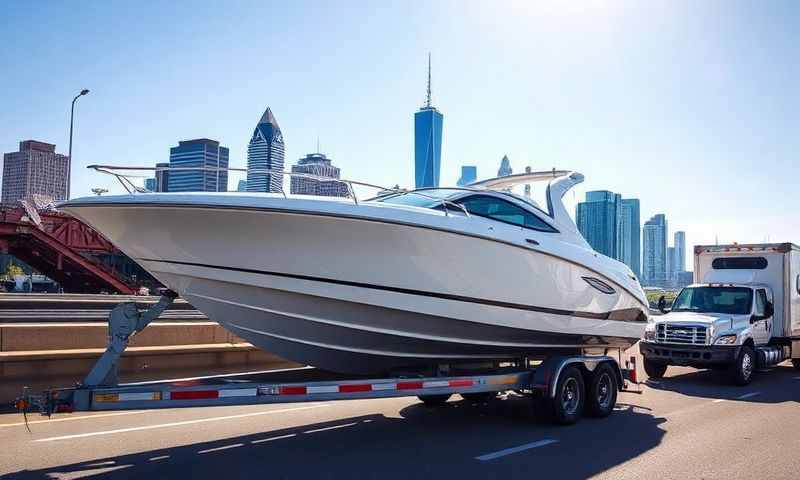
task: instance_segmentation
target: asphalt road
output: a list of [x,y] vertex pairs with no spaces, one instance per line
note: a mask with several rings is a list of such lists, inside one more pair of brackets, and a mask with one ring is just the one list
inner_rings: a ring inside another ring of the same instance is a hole
[[643,395],[621,393],[617,410],[607,419],[582,419],[576,426],[562,427],[537,423],[531,418],[529,400],[512,394],[487,404],[470,404],[456,395],[442,408],[427,408],[413,398],[254,406],[203,408],[59,415],[50,420],[33,417],[29,435],[17,414],[0,415],[0,478],[9,479],[138,478],[246,479],[313,478],[479,478],[736,479],[800,479],[800,372],[785,364],[762,374],[748,387],[732,387],[717,373],[671,367],[665,379],[643,385]]

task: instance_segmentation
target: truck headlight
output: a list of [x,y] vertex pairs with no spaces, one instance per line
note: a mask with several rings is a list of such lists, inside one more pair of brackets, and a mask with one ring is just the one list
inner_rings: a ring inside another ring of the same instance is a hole
[[644,334],[644,340],[649,341],[654,341],[656,336],[655,333],[655,325],[653,324],[648,324],[645,329]]
[[715,342],[716,345],[732,345],[736,343],[737,339],[737,335],[723,335],[718,338]]

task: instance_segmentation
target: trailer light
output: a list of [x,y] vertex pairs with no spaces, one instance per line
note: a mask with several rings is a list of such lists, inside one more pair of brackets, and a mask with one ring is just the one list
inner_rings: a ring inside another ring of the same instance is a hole
[[735,344],[737,339],[737,335],[724,335],[720,337],[715,341],[716,346],[717,345],[730,345]]
[[111,402],[115,402],[119,401],[119,395],[114,393],[112,394],[101,394],[97,393],[99,394],[95,394],[94,399],[95,402],[102,403]]

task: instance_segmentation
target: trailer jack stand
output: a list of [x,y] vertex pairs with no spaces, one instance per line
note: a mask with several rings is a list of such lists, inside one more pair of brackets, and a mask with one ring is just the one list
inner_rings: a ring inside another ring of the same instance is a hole
[[144,312],[140,312],[134,302],[127,302],[119,304],[112,309],[108,322],[108,333],[109,339],[107,349],[98,360],[84,380],[82,386],[88,387],[103,386],[113,386],[118,384],[118,371],[119,359],[127,347],[131,337],[142,330],[150,323],[161,315],[176,297],[173,292],[163,294],[159,302]]
[[157,303],[141,313],[134,302],[120,303],[112,309],[108,321],[108,345],[105,351],[95,364],[82,383],[73,388],[46,391],[40,394],[31,394],[28,387],[24,388],[22,396],[15,401],[15,408],[22,413],[27,427],[27,411],[33,407],[37,408],[42,415],[49,416],[56,412],[66,412],[73,411],[77,408],[83,410],[88,408],[90,401],[92,388],[102,386],[116,386],[118,382],[118,370],[120,357],[127,347],[131,337],[142,330],[165,311],[177,297],[176,293],[167,289]]

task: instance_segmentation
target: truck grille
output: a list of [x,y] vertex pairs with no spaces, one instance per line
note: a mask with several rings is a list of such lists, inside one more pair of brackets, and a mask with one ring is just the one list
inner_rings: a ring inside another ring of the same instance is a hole
[[676,325],[664,323],[659,323],[656,328],[656,341],[660,343],[688,344],[697,345],[705,345],[707,338],[707,326],[698,326]]

